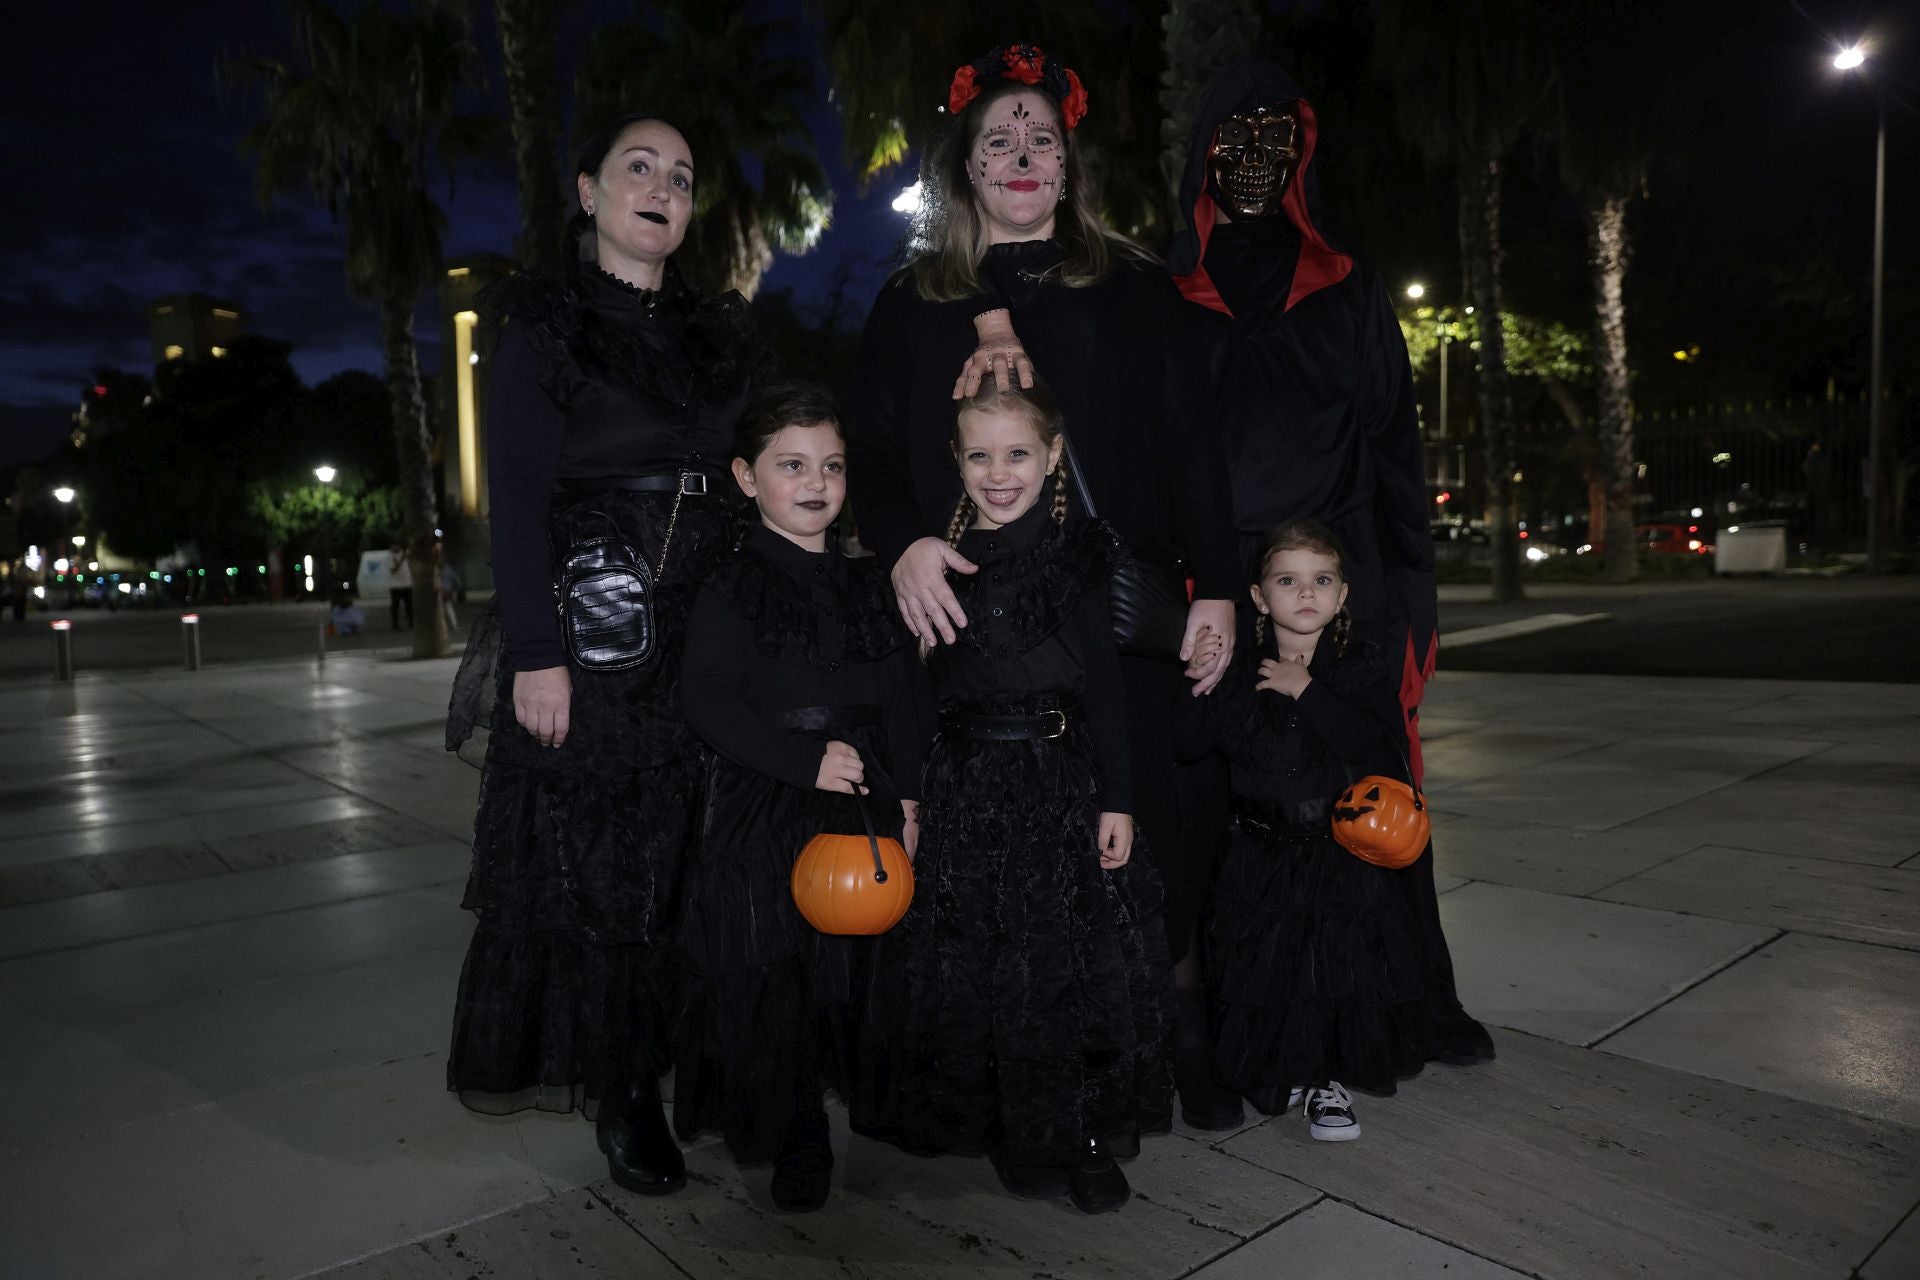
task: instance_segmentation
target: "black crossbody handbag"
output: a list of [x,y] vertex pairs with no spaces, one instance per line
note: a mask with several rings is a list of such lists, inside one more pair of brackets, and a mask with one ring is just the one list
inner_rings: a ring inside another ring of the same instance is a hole
[[[1189,604],[1185,576],[1181,572],[1142,561],[1137,555],[1126,554],[1116,566],[1108,583],[1116,648],[1125,655],[1178,661],[1185,636]],[[1063,435],[1064,451],[1077,499],[1089,519],[1099,516],[1070,440]]]
[[635,551],[614,520],[603,511],[591,512],[607,525],[608,535],[576,541],[569,547],[556,586],[564,642],[577,666],[590,671],[619,671],[642,665],[654,655],[658,643],[654,604],[657,583],[663,574],[683,494],[676,496],[657,565],[649,566]]

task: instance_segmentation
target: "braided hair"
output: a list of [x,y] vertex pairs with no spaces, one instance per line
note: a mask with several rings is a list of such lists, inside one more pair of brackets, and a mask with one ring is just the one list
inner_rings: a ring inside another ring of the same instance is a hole
[[[977,392],[961,401],[955,416],[951,442],[956,459],[960,454],[959,417],[965,412],[1010,414],[1022,417],[1032,426],[1043,447],[1049,449],[1064,438],[1064,419],[1052,395],[1036,372],[1032,387],[1021,387],[1015,379],[1003,388],[995,374],[985,375]],[[1069,470],[1064,448],[1050,475],[1054,487],[1050,513],[1056,524],[1064,524],[1069,510]],[[948,528],[948,542],[955,546],[978,517],[978,508],[963,489]]]
[[[1255,565],[1255,586],[1263,579],[1268,561],[1279,551],[1305,550],[1329,557],[1335,562],[1336,571],[1344,581],[1345,550],[1335,534],[1323,522],[1307,519],[1285,521],[1272,529],[1264,536]],[[1335,657],[1345,656],[1351,636],[1353,623],[1350,611],[1343,603],[1327,630]],[[1265,645],[1267,616],[1257,613],[1254,622],[1255,645]]]

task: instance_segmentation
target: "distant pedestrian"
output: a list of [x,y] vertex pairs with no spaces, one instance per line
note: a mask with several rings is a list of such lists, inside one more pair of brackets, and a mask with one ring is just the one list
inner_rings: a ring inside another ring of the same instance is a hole
[[411,629],[413,625],[412,584],[411,564],[406,549],[396,543],[390,550],[390,611],[391,629],[398,630],[402,628],[402,617],[404,613],[406,629]]
[[1176,749],[1188,758],[1216,749],[1229,759],[1233,820],[1219,866],[1205,936],[1216,1071],[1221,1081],[1269,1116],[1303,1103],[1312,1139],[1346,1141],[1361,1135],[1346,1085],[1387,1093],[1437,1052],[1436,1012],[1429,1003],[1425,947],[1416,917],[1392,872],[1347,852],[1331,835],[1332,802],[1350,783],[1369,774],[1406,777],[1399,697],[1400,656],[1379,644],[1380,630],[1360,632],[1347,608],[1344,552],[1325,525],[1293,520],[1267,535],[1252,593],[1257,614],[1254,650],[1237,655],[1221,685],[1203,701],[1183,706]]
[[354,635],[364,630],[366,623],[365,614],[352,597],[343,593],[335,598],[329,616],[329,624],[333,634],[340,636]]
[[439,602],[444,615],[447,630],[450,634],[457,629],[458,618],[456,606],[456,601],[461,585],[457,574],[451,565],[443,561],[440,569],[439,580],[440,585]]

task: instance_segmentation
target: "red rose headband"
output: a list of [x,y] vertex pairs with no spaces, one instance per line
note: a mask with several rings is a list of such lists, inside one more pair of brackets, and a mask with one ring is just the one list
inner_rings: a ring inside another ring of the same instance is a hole
[[997,79],[1012,79],[1028,85],[1037,85],[1057,103],[1065,129],[1072,131],[1087,112],[1087,94],[1077,74],[1030,44],[1017,43],[992,50],[981,58],[956,70],[949,90],[948,111],[956,117],[981,93],[987,82]]

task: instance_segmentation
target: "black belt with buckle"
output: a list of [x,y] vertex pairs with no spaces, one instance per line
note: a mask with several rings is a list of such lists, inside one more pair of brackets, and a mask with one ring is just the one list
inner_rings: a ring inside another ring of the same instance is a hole
[[871,704],[849,704],[794,708],[781,713],[776,718],[776,723],[784,728],[817,733],[837,733],[856,728],[873,727],[882,724],[881,708]]
[[988,714],[959,711],[942,711],[940,721],[942,730],[970,738],[1000,741],[1044,740],[1062,737],[1079,717],[1079,706],[1029,714]]
[[677,493],[684,496],[710,496],[720,492],[717,473],[691,468],[673,468],[630,476],[582,478],[560,480],[558,488],[569,493],[586,493],[617,489],[636,491]]

